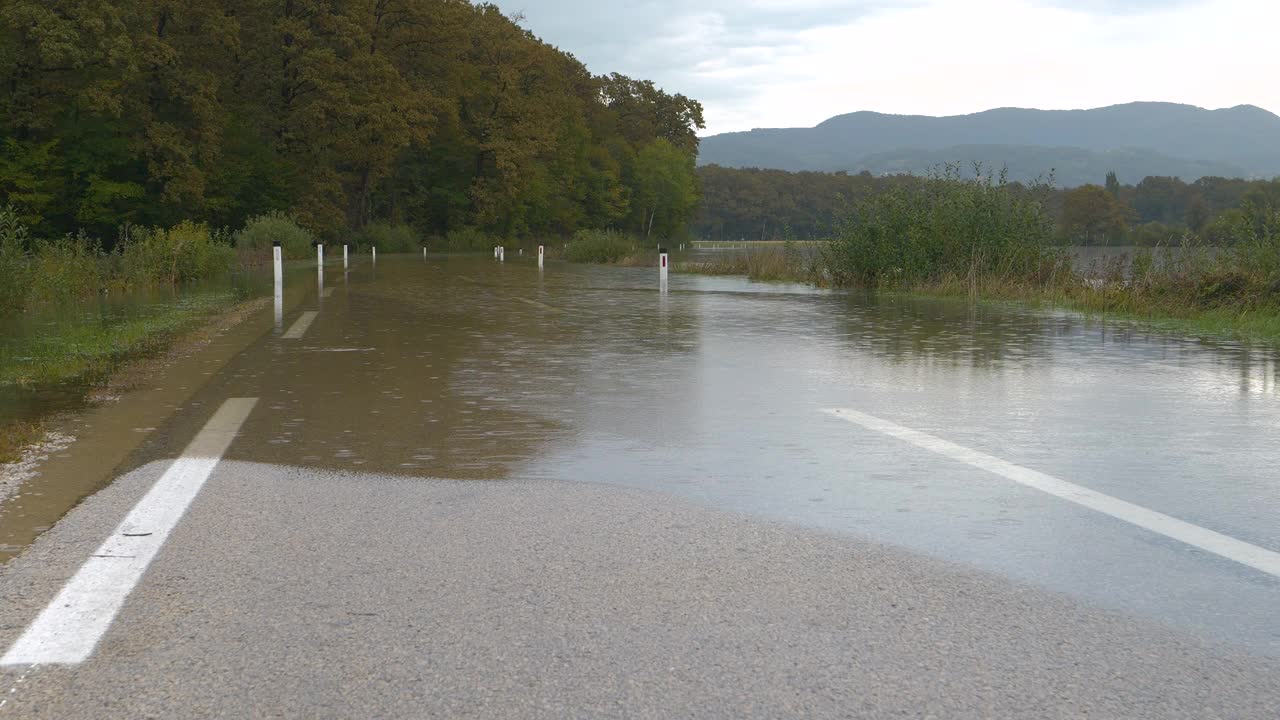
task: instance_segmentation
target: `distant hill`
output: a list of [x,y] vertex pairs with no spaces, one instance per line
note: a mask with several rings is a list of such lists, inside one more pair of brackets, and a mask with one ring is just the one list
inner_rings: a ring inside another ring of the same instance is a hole
[[828,171],[921,172],[938,163],[983,161],[997,166],[1008,165],[1011,179],[1028,180],[1055,170],[1058,185],[1069,186],[1090,182],[1101,183],[1107,170],[1115,170],[1123,182],[1135,182],[1148,175],[1172,175],[1191,181],[1206,175],[1269,177],[1280,175],[1280,117],[1252,105],[1212,111],[1187,105],[1142,102],[1088,110],[1050,111],[1004,108],[963,116],[942,117],[908,116],[861,112],[834,117],[813,128],[765,129],[703,137],[698,163],[726,166]]

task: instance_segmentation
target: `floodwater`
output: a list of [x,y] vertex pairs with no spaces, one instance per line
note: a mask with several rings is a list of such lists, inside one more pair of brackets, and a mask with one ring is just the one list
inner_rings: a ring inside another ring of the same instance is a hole
[[[1269,654],[1280,653],[1280,579],[827,415],[823,409],[849,407],[1275,551],[1280,551],[1280,393],[1275,350],[1194,340],[1017,306],[840,293],[733,278],[672,275],[668,293],[658,292],[657,269],[550,264],[540,272],[532,259],[508,256],[506,264],[484,257],[391,257],[326,272],[322,296],[314,274],[289,278],[304,296],[277,329],[268,325],[117,470],[176,455],[213,408],[229,397],[261,398],[227,458],[291,466],[396,473],[409,480],[539,478],[622,485],[673,493],[718,507],[905,547]],[[0,515],[0,543],[22,543],[36,515],[17,504]],[[281,337],[303,310],[317,313],[301,340]]]

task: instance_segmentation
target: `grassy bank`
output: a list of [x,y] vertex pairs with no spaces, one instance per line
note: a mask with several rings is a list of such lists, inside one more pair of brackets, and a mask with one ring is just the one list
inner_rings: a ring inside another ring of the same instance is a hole
[[[241,266],[269,260],[272,241],[280,241],[290,257],[308,256],[311,236],[285,216],[277,214],[255,218],[235,234],[187,221],[168,228],[123,227],[113,247],[107,251],[99,241],[82,234],[53,239],[32,237],[10,208],[0,209],[0,313],[16,329],[38,321],[38,332],[28,330],[0,339],[0,387],[19,388],[19,395],[33,397],[49,392],[81,398],[129,362],[161,352],[183,334],[237,305],[237,294],[229,290],[177,290],[199,280],[226,275]],[[27,417],[0,423],[0,462],[15,460],[22,448],[39,439],[44,431],[42,417]],[[102,294],[115,296],[149,289],[171,294],[174,300],[147,305],[121,319],[106,318],[97,305]]]

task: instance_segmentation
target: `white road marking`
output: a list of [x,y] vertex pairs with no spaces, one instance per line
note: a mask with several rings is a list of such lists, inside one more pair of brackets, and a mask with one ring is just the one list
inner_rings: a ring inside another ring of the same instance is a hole
[[828,409],[823,411],[841,419],[904,441],[935,453],[1006,478],[1027,487],[1035,489],[1263,572],[1280,578],[1280,554],[1231,537],[1049,475],[1013,464],[995,457],[904,426],[850,409]]
[[284,339],[299,339],[303,336],[315,319],[318,313],[317,311],[305,311],[301,315],[281,337]]
[[257,402],[257,398],[233,398],[226,400],[182,453],[111,534],[0,659],[0,665],[78,664],[89,657],[122,605],[210,475]]
[[521,297],[515,297],[516,300],[546,310],[559,313],[564,311],[562,309],[537,301]]

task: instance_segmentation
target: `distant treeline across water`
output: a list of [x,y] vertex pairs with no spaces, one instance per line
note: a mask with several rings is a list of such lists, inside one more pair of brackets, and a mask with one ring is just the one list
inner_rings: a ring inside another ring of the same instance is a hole
[[[1092,184],[1074,188],[1041,188],[1044,212],[1053,220],[1058,243],[1066,245],[1175,245],[1191,239],[1208,244],[1230,244],[1236,240],[1238,226],[1264,214],[1258,210],[1280,207],[1280,180],[1251,180],[1208,176],[1191,183],[1170,177],[1147,177],[1128,185],[1111,174]],[[877,194],[891,192],[917,180],[916,176],[781,171],[768,169],[736,169],[711,165],[698,168],[703,200],[691,232],[696,237],[713,240],[827,239],[838,235],[838,226],[853,205]],[[1018,183],[1009,183],[1015,190],[1024,187]]]

